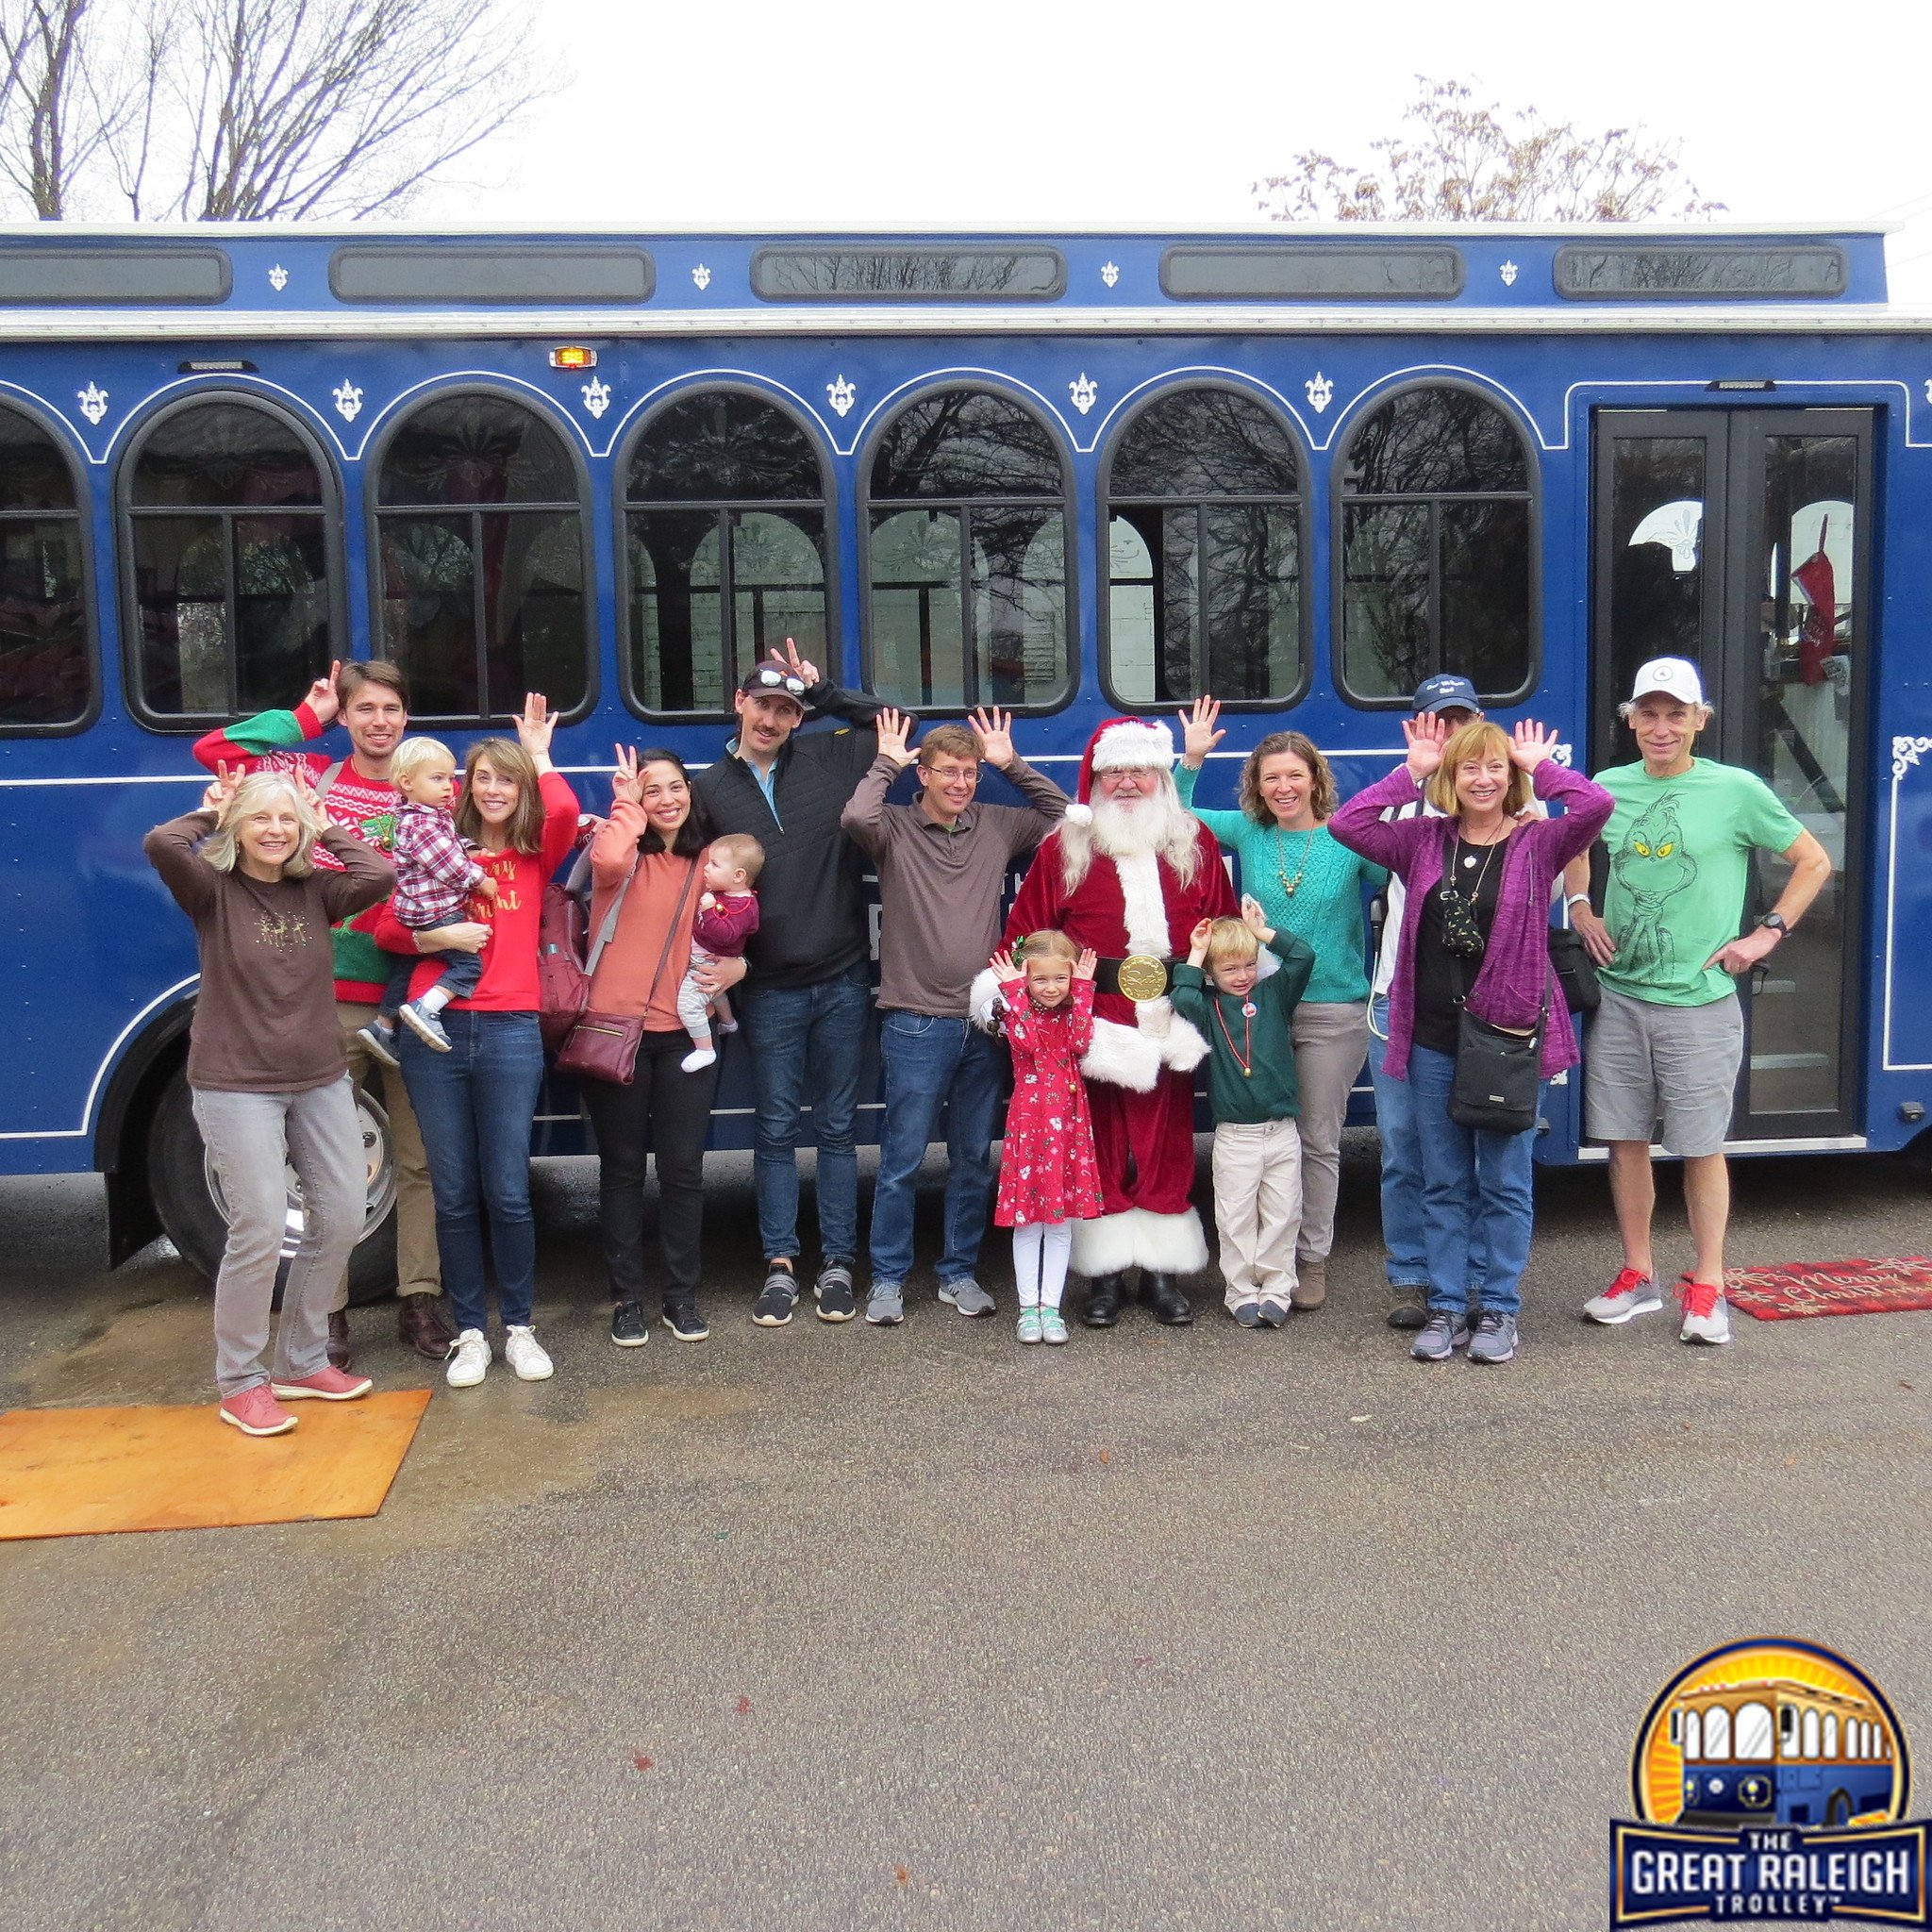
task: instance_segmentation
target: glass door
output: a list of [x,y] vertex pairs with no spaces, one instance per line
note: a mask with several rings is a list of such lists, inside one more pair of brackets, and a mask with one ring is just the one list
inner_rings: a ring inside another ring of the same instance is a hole
[[[1641,662],[1664,654],[1697,661],[1716,715],[1699,742],[1703,753],[1757,772],[1832,857],[1835,874],[1795,934],[1776,948],[1743,993],[1748,1041],[1732,1125],[1732,1139],[1832,1138],[1855,1131],[1858,980],[1852,954],[1857,928],[1861,826],[1850,807],[1862,786],[1864,708],[1869,679],[1869,506],[1874,418],[1869,410],[1764,409],[1600,412],[1596,420],[1593,767],[1631,761],[1635,744],[1615,713]],[[1789,869],[1763,854],[1745,917],[1747,924],[1776,899]]]

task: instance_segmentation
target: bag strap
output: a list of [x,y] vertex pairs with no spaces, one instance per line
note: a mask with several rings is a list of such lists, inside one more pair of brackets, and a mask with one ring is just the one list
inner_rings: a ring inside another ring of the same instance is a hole
[[[586,977],[593,976],[602,953],[614,935],[623,906],[634,878],[640,855],[634,854],[631,872],[616,891],[603,923],[591,942],[585,964]],[[577,886],[577,866],[574,867],[565,890],[570,891]],[[579,860],[579,865],[588,866],[589,855],[587,851]]]
[[338,759],[329,764],[313,781],[312,790],[318,799],[325,798],[341,774],[345,761]]
[[[641,853],[635,856],[630,874],[620,887],[591,947],[585,968],[587,977],[592,977],[604,949],[614,936],[622,908],[635,876]],[[698,868],[697,861],[691,860],[658,962],[647,987],[647,1001],[655,991],[675,939]]]
[[685,879],[670,922],[658,960],[647,987],[646,1005],[655,993],[681,925],[683,910],[691,895],[691,887],[699,873],[699,862],[693,859],[689,862]]

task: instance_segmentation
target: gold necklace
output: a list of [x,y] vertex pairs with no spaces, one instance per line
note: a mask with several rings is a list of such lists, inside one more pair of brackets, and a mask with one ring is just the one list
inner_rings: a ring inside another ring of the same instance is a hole
[[1304,835],[1304,841],[1297,873],[1291,881],[1287,877],[1282,851],[1282,835],[1278,823],[1273,829],[1277,876],[1286,897],[1291,898],[1304,879],[1314,836],[1320,829],[1319,825],[1308,829]]

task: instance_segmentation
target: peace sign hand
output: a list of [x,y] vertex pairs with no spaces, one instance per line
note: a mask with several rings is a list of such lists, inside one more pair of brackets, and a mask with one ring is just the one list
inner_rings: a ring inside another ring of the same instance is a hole
[[1189,769],[1199,770],[1208,755],[1224,738],[1226,733],[1216,728],[1221,705],[1220,701],[1210,696],[1202,696],[1195,701],[1191,710],[1183,709],[1177,716],[1183,730],[1183,762]]
[[231,769],[225,761],[219,761],[216,769],[217,774],[206,789],[200,808],[220,815],[232,799],[242,781],[243,774],[242,768]]
[[782,650],[774,646],[769,655],[774,663],[791,675],[799,677],[809,691],[820,683],[820,673],[814,665],[801,657],[793,640],[788,636]]
[[327,675],[312,682],[304,701],[320,723],[325,725],[331,724],[340,714],[341,703],[338,686],[341,666],[338,660],[331,662]]
[[641,806],[641,800],[638,753],[635,749],[619,745],[615,747],[615,768],[612,782],[613,806],[624,803]]

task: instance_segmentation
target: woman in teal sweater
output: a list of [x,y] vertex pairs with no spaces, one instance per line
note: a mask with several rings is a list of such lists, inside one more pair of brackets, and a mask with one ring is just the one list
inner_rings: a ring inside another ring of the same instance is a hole
[[1299,732],[1271,733],[1248,755],[1238,784],[1239,810],[1200,809],[1192,800],[1204,760],[1226,734],[1217,728],[1220,702],[1208,696],[1180,714],[1185,752],[1175,775],[1181,800],[1240,859],[1241,891],[1258,900],[1271,926],[1307,941],[1316,961],[1291,1027],[1301,1107],[1303,1215],[1297,1247],[1296,1307],[1318,1307],[1325,1297],[1325,1264],[1333,1241],[1341,1131],[1352,1089],[1366,1060],[1369,1040],[1362,886],[1380,889],[1389,874],[1335,841],[1324,824],[1339,803],[1332,770],[1321,752]]

